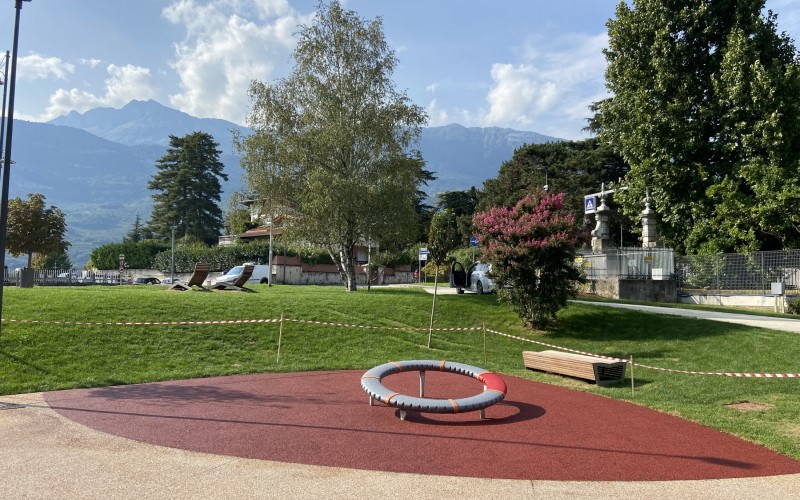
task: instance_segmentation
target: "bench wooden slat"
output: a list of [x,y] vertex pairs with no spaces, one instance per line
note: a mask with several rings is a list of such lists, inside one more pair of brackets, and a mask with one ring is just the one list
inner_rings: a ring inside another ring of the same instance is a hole
[[599,385],[605,385],[624,381],[626,363],[618,361],[605,360],[601,358],[565,352],[547,350],[538,352],[528,351],[523,351],[523,360],[526,368],[569,376],[593,381]]

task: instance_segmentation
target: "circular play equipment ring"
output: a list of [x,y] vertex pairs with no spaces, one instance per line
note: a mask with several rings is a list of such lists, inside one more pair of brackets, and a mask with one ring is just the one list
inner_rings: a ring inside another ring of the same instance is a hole
[[[480,411],[483,419],[484,409],[503,400],[507,390],[505,382],[496,374],[475,366],[454,362],[434,360],[408,360],[387,363],[368,370],[361,378],[361,386],[370,397],[370,405],[376,400],[401,410],[400,417],[405,420],[405,411],[440,413],[456,413],[472,411]],[[434,399],[424,397],[424,375],[426,371],[442,371],[471,377],[485,384],[483,392],[470,397],[454,399]],[[420,398],[394,392],[384,386],[381,381],[384,377],[406,371],[418,371],[420,375]]]

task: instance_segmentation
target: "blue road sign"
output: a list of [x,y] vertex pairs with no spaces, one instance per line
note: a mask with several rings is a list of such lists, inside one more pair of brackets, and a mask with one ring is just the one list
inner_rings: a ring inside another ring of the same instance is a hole
[[595,213],[597,205],[597,200],[595,195],[586,195],[584,201],[585,214]]
[[428,249],[426,248],[420,248],[419,251],[418,260],[427,260],[429,253]]
[[477,236],[471,236],[470,241],[470,246],[478,246],[478,240]]

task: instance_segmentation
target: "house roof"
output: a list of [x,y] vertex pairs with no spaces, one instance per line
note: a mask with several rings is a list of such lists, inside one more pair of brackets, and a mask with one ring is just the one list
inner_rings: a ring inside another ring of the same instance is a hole
[[[239,238],[260,238],[269,237],[270,233],[270,227],[267,225],[263,225],[250,229],[243,233],[239,234]],[[274,227],[272,230],[272,236],[278,236],[283,233],[283,229],[280,227]]]

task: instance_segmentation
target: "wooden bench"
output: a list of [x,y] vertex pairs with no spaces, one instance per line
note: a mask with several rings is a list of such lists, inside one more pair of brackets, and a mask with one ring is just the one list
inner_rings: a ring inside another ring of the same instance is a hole
[[607,385],[624,381],[627,362],[606,360],[596,357],[551,350],[539,351],[541,352],[523,351],[523,360],[526,368],[574,377],[593,381],[599,385]]

